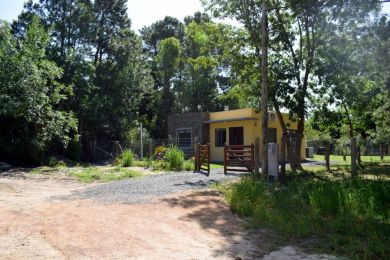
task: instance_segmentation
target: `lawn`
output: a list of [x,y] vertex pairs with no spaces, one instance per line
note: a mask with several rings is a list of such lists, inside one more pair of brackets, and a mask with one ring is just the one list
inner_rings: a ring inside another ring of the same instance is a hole
[[[385,156],[383,161],[382,162],[380,156],[361,156],[362,162],[370,163],[383,162],[390,162],[390,156]],[[350,156],[346,156],[346,161],[344,161],[343,156],[337,155],[331,155],[330,158],[331,163],[335,163],[345,165],[350,165],[351,161],[351,157]],[[308,159],[313,159],[316,161],[325,161],[324,156],[325,155],[314,155],[314,158],[310,158]]]
[[266,228],[277,234],[280,243],[294,243],[304,247],[310,251],[328,253],[348,257],[352,259],[383,259],[390,256],[390,164],[369,163],[360,169],[361,176],[376,176],[372,178],[362,178],[350,179],[348,166],[334,168],[332,174],[325,173],[324,167],[316,167],[315,170],[294,175],[289,172],[287,184],[283,186],[277,183],[270,185],[260,179],[252,177],[244,178],[240,182],[217,187],[224,193],[225,197],[233,212],[246,219],[249,226],[256,228]]

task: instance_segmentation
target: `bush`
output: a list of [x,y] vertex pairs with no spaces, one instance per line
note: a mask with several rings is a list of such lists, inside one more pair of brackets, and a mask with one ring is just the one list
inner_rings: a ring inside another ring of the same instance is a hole
[[46,163],[47,165],[48,166],[53,168],[58,167],[65,167],[66,165],[65,161],[59,160],[55,157],[54,156],[50,156],[50,158],[49,156]]
[[116,164],[121,166],[124,167],[129,167],[133,165],[134,159],[134,154],[132,150],[128,149],[124,151],[119,155],[116,160]]
[[183,166],[186,171],[193,171],[195,170],[194,161],[192,160],[187,160],[184,162],[184,166]]
[[332,253],[343,254],[355,258],[382,258],[390,254],[390,241],[388,237],[390,230],[390,188],[389,181],[379,180],[346,179],[337,181],[328,179],[321,180],[309,179],[291,180],[286,187],[270,186],[259,180],[251,178],[244,178],[238,183],[233,184],[224,190],[226,198],[233,212],[243,217],[248,217],[250,223],[256,227],[267,227],[278,231],[283,236],[300,238],[316,236],[323,244],[331,245]]
[[168,170],[176,171],[180,171],[183,169],[184,159],[184,153],[176,147],[172,146],[165,152],[165,159],[167,163],[167,166]]

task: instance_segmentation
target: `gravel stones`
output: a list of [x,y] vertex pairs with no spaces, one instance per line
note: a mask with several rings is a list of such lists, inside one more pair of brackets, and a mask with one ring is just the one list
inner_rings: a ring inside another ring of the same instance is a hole
[[116,181],[87,188],[75,196],[84,199],[95,199],[106,204],[116,203],[135,204],[150,202],[153,198],[170,194],[185,190],[195,190],[208,188],[213,183],[220,183],[238,178],[244,174],[229,174],[225,175],[220,171],[217,170],[212,172],[209,177],[200,173],[187,172],[169,173],[157,175],[153,175]]

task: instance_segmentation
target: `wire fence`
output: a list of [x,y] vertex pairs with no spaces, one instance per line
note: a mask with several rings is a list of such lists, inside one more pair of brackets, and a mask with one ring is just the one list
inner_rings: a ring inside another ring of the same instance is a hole
[[120,154],[124,151],[128,149],[132,150],[137,158],[138,159],[148,158],[154,155],[156,148],[160,146],[175,146],[184,152],[185,157],[189,158],[195,155],[195,151],[197,140],[197,138],[173,138],[169,139],[159,139],[157,140],[149,139],[132,141],[117,141],[107,140],[91,141],[89,145],[88,153],[88,157],[91,162],[97,162],[112,161]]
[[[361,155],[366,156],[382,156],[380,155],[389,156],[390,154],[390,145],[385,143],[380,144],[374,143],[370,141],[367,141],[362,144],[358,145]],[[330,153],[333,155],[342,155],[351,156],[351,147],[350,140],[342,143],[337,140],[333,140],[330,145]],[[326,151],[326,143],[321,140],[308,140],[306,147],[313,147],[314,154],[324,155]]]

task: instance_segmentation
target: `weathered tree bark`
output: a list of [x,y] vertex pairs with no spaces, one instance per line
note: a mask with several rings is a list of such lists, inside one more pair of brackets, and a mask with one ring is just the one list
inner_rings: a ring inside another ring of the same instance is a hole
[[357,160],[359,167],[362,167],[361,154],[361,149],[359,145],[357,145],[356,152]]
[[262,134],[263,140],[262,145],[263,143],[262,158],[262,174],[267,177],[268,173],[268,27],[267,6],[264,0],[262,7],[262,66],[261,70],[262,74],[261,102],[262,118]]

